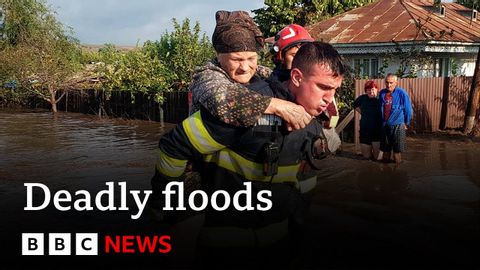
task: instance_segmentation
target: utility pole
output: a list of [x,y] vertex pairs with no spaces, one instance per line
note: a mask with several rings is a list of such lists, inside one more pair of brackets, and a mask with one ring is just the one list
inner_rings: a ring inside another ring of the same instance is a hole
[[465,116],[464,125],[464,129],[463,127],[464,134],[469,134],[472,130],[475,124],[475,119],[477,111],[479,107],[480,99],[480,46],[477,56],[476,64],[472,81],[471,89],[470,90],[468,100]]

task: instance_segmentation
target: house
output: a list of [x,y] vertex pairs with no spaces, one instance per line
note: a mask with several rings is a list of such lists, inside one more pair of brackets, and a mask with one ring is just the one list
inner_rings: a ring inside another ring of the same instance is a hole
[[456,3],[448,3],[442,2],[436,5],[432,1],[416,0],[380,0],[365,6],[361,7],[309,26],[308,30],[315,39],[331,43],[350,63],[355,72],[362,78],[372,78],[381,77],[390,72],[406,77],[436,77],[459,76],[473,76],[476,58],[480,43],[480,21],[477,10],[473,10]]

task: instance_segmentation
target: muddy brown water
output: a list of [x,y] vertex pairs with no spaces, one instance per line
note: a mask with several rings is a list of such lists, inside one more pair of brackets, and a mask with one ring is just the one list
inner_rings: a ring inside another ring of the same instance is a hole
[[[308,216],[304,242],[293,249],[300,250],[290,267],[297,268],[357,269],[362,268],[473,268],[478,265],[480,237],[480,142],[466,139],[426,136],[408,137],[404,163],[399,166],[362,160],[355,154],[352,145],[344,145],[342,152],[324,162]],[[180,231],[150,224],[145,214],[137,221],[130,220],[131,211],[99,212],[58,211],[51,206],[42,211],[23,211],[26,201],[25,182],[42,182],[53,191],[63,189],[72,191],[84,189],[94,194],[105,187],[105,181],[125,181],[129,190],[149,190],[159,136],[174,125],[162,126],[157,122],[105,119],[80,114],[63,113],[53,116],[48,112],[0,112],[0,225],[2,255],[9,259],[0,264],[0,269],[20,268],[25,263],[51,264],[49,256],[21,257],[21,232],[97,232],[104,234],[116,232],[131,234],[171,233],[173,238]],[[74,257],[69,259],[68,266],[82,262],[89,266],[108,265],[114,260],[136,268],[160,262],[169,267],[191,267],[194,263],[192,257],[194,250],[191,245],[179,243],[172,257],[147,255],[113,256],[79,259]],[[179,238],[194,237],[195,231],[182,232]]]

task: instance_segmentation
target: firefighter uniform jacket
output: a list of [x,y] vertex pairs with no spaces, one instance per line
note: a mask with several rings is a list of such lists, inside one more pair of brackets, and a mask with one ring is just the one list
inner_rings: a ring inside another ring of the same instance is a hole
[[[251,182],[253,191],[251,197],[254,206],[258,203],[256,193],[262,190],[272,190],[272,208],[267,211],[238,211],[231,205],[226,211],[217,211],[208,206],[205,212],[205,227],[237,228],[249,230],[277,231],[279,226],[286,230],[288,224],[287,220],[293,216],[301,203],[303,193],[312,189],[316,183],[316,174],[300,175],[299,171],[302,160],[305,160],[306,151],[311,147],[313,138],[322,133],[322,125],[314,120],[304,129],[291,132],[287,132],[281,119],[273,115],[263,115],[254,127],[248,128],[229,125],[218,120],[205,109],[201,109],[161,137],[159,144],[159,152],[156,167],[156,172],[152,182],[154,197],[158,197],[159,193],[168,181],[181,181],[188,161],[195,161],[202,177],[202,188],[209,196],[218,189],[224,190],[231,194],[244,189],[243,182]],[[289,100],[293,100],[291,94],[281,83],[274,81],[269,83],[254,77],[249,88],[262,94]],[[248,236],[243,237],[242,231],[236,230],[229,235],[247,241]],[[278,148],[276,156],[272,157],[270,145]],[[270,166],[277,166],[276,173],[269,173]],[[217,231],[214,235],[218,236],[220,241],[225,241],[225,236],[219,236]],[[273,230],[272,225],[278,228]]]

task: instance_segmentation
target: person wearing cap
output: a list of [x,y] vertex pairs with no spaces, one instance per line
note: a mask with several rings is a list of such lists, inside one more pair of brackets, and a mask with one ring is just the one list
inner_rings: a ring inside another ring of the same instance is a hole
[[366,82],[364,87],[365,93],[356,98],[353,104],[355,110],[361,114],[360,125],[360,136],[361,152],[364,158],[376,160],[379,156],[380,140],[382,125],[382,121],[380,100],[378,98],[378,87],[374,81],[370,80]]
[[[182,180],[188,160],[197,160],[201,156],[202,166],[199,166],[203,187],[209,198],[220,189],[232,194],[245,189],[246,182],[252,185],[250,192],[254,205],[259,205],[258,194],[264,191],[271,192],[271,207],[267,210],[254,209],[247,211],[238,210],[231,205],[223,211],[216,211],[210,204],[205,210],[205,223],[199,235],[199,244],[203,251],[213,251],[215,261],[224,260],[228,263],[238,266],[242,263],[257,264],[272,260],[278,262],[301,249],[294,245],[282,245],[282,249],[271,249],[272,245],[284,241],[289,235],[292,219],[303,203],[302,193],[313,189],[316,185],[317,172],[313,171],[315,178],[299,180],[298,176],[302,160],[306,160],[315,168],[314,159],[322,157],[322,144],[317,144],[323,128],[319,121],[312,121],[303,129],[287,132],[283,119],[274,115],[262,115],[256,125],[248,128],[226,124],[212,115],[206,108],[202,107],[170,131],[162,136],[159,143],[159,152],[152,184],[151,202],[162,206],[162,192],[167,183]],[[284,100],[294,101],[303,106],[310,115],[317,116],[326,109],[340,86],[347,68],[339,54],[331,45],[320,42],[313,42],[302,46],[292,64],[291,79],[284,84],[269,84],[254,76],[249,82],[249,87],[265,96],[275,96]],[[227,45],[236,39],[223,40]],[[236,261],[230,260],[232,256],[237,256]],[[249,257],[240,252],[253,256],[253,260]],[[168,210],[163,217],[168,218]]]
[[192,103],[190,107],[190,115],[199,110],[202,106],[219,119],[228,124],[246,127],[253,126],[264,113],[274,114],[286,121],[290,130],[304,128],[313,118],[300,106],[291,102],[268,96],[264,96],[249,90],[247,87],[251,80],[260,77],[264,79],[270,75],[271,69],[257,65],[257,51],[263,48],[264,41],[262,33],[247,12],[241,11],[228,12],[219,10],[216,14],[216,26],[212,38],[212,42],[217,55],[216,59],[197,69],[194,74],[192,82],[189,88],[192,94]]

